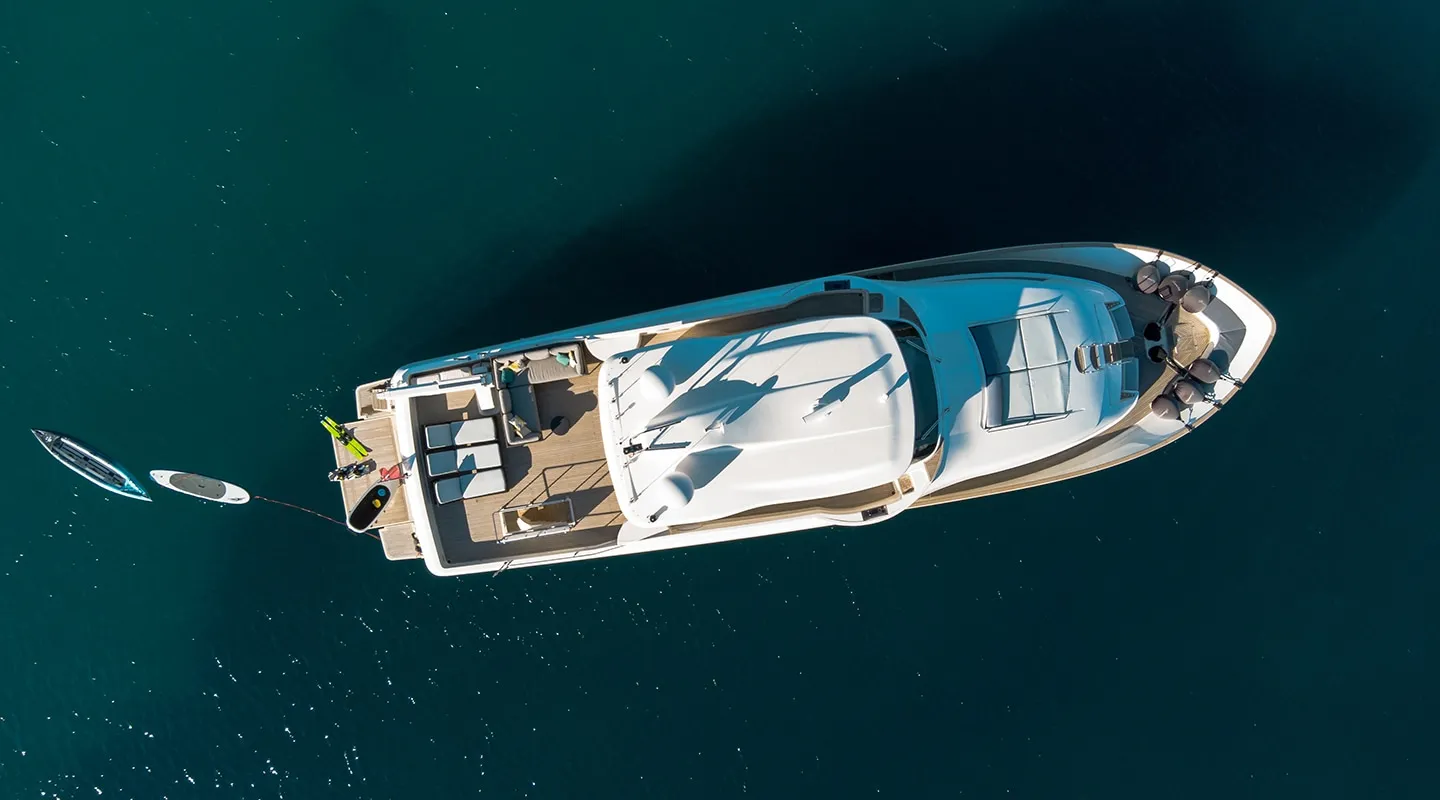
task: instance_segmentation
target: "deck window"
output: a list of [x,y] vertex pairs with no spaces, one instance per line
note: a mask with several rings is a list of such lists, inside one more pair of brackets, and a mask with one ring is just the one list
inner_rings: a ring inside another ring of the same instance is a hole
[[1044,314],[971,327],[986,374],[982,425],[990,429],[1063,417],[1069,413],[1068,402],[1070,379],[1070,365],[1054,314]]

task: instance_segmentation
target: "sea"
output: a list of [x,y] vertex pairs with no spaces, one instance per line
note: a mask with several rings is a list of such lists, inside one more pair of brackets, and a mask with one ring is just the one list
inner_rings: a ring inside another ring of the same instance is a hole
[[[434,799],[465,798],[1433,798],[1440,795],[1440,524],[1436,524],[1437,260],[1440,256],[1440,6],[1408,0],[970,0],[733,0],[729,2],[416,0],[0,1],[0,794],[0,798]],[[815,531],[486,577],[438,578],[325,521],[271,503],[222,508],[157,490],[150,505],[99,492],[48,458],[27,429],[54,428],[82,438],[139,473],[158,468],[203,472],[332,516],[341,512],[322,414],[351,418],[354,387],[412,361],[703,298],[838,272],[997,246],[1071,240],[1129,241],[1173,250],[1221,269],[1274,312],[1279,333],[1256,377],[1203,429],[1158,453],[1082,480],[909,513],[877,527]]]

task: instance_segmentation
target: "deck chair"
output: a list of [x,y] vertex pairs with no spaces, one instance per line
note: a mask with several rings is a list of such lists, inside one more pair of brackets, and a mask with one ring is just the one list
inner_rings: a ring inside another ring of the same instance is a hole
[[460,500],[471,499],[506,491],[506,485],[503,470],[493,469],[485,471],[446,478],[435,482],[434,491],[437,503],[444,504]]
[[432,450],[481,444],[496,441],[496,429],[494,417],[482,417],[475,419],[428,425],[425,430],[426,448]]
[[500,446],[494,442],[477,446],[432,452],[426,455],[427,470],[430,476],[435,477],[461,472],[497,468],[501,466]]

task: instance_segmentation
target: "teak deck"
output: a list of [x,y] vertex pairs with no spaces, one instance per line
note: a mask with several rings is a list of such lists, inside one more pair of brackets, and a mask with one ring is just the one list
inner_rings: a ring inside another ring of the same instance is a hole
[[[502,442],[501,459],[508,489],[500,494],[432,506],[433,523],[443,555],[471,557],[498,547],[491,555],[523,554],[612,543],[623,520],[604,456],[597,396],[599,364],[590,364],[584,376],[534,386],[541,423],[540,440],[510,447]],[[568,496],[577,522],[568,532],[501,544],[496,518],[501,510]],[[378,382],[357,388],[357,409],[365,419],[345,425],[358,440],[368,446],[379,470],[400,463],[394,427],[397,418],[373,392]],[[416,442],[424,442],[423,429],[430,424],[475,418],[482,415],[474,389],[460,389],[449,393],[415,398],[413,408]],[[403,490],[376,522],[387,558],[394,560],[419,558],[413,523]],[[345,509],[350,510],[379,477],[340,482]],[[337,441],[332,442],[337,466],[355,463],[356,458]],[[424,452],[404,465],[410,470],[420,470],[428,493],[433,483],[424,472]],[[552,432],[550,422],[561,416],[569,420],[570,426],[562,436]]]
[[[610,478],[603,447],[597,395],[599,364],[591,364],[586,374],[570,380],[539,384],[534,387],[541,420],[541,440],[524,445],[502,447],[501,458],[508,488],[504,493],[436,506],[434,512],[436,527],[447,540],[452,531],[464,530],[472,542],[494,542],[500,538],[494,515],[503,509],[568,495],[573,505],[577,523],[569,534],[592,529],[618,527],[623,521]],[[480,414],[473,390],[464,390],[442,395],[417,398],[415,404],[416,426],[476,417]],[[572,425],[562,436],[550,431],[550,420],[565,416]]]
[[[399,458],[393,430],[392,415],[385,414],[381,416],[345,424],[355,438],[370,449],[370,457],[376,464],[376,470],[365,477],[339,482],[345,507],[347,514],[372,486],[379,481],[379,470],[399,464]],[[376,527],[384,527],[409,522],[411,518],[404,491],[396,491],[393,498],[377,519]],[[356,463],[358,459],[338,441],[332,438],[332,444],[338,466]]]

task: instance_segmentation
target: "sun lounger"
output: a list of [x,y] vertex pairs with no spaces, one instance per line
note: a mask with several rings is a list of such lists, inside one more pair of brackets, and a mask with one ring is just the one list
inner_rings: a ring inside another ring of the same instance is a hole
[[496,441],[496,429],[494,417],[482,417],[475,419],[428,425],[425,430],[426,448],[432,450],[481,444]]
[[434,483],[434,490],[437,502],[443,504],[465,499],[470,499],[503,492],[506,488],[503,470],[492,469],[480,472],[445,478]]
[[500,446],[494,442],[477,446],[427,453],[426,460],[428,473],[433,477],[477,470],[496,468],[501,466]]

